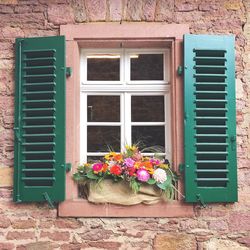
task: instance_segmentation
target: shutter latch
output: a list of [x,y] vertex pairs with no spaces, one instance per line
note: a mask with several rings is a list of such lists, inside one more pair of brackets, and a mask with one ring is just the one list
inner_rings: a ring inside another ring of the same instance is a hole
[[177,71],[177,73],[180,77],[182,75],[183,71],[183,67],[182,66],[178,66]]
[[68,77],[72,76],[72,68],[70,67],[66,67],[66,77]]
[[45,199],[48,203],[49,207],[53,209],[55,208],[53,203],[47,192],[43,193],[43,195]]
[[65,163],[60,166],[64,168],[66,172],[70,172],[72,168],[72,167],[71,163]]
[[206,208],[206,205],[203,198],[200,194],[197,194],[196,197],[197,197],[197,201],[200,203],[201,207]]

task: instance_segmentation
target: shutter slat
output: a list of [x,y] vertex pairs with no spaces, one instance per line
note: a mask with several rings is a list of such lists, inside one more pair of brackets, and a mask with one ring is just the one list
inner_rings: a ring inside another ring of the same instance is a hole
[[184,40],[184,103],[185,119],[184,123],[185,163],[186,167],[185,172],[185,196],[187,202],[197,202],[201,199],[205,202],[232,202],[237,201],[236,148],[235,140],[231,138],[236,138],[235,119],[235,73],[234,40],[232,36],[185,35]]
[[36,74],[32,75],[25,75],[22,77],[27,78],[31,78],[29,79],[36,78],[45,78],[50,77],[54,78],[57,76],[54,74]]
[[15,162],[14,195],[14,201],[22,202],[35,201],[45,201],[44,193],[47,193],[51,200],[57,202],[64,200],[65,194],[65,170],[63,166],[65,165],[65,59],[65,37],[45,37],[43,38],[28,38],[16,40],[16,58],[17,62],[16,67],[16,91],[15,124],[16,131],[15,144]]
[[53,154],[56,152],[54,151],[23,151],[22,154]]
[[55,169],[43,168],[39,168],[35,169],[37,168],[33,168],[31,169],[22,169],[22,172],[55,172]]
[[227,173],[229,171],[226,169],[197,169],[196,172],[199,173],[207,173],[211,172],[212,173],[219,173],[223,172]]

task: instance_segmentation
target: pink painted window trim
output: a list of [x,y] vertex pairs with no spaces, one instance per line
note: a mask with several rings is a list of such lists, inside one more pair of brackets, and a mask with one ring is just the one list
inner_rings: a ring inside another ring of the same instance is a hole
[[[72,172],[68,173],[66,177],[66,200],[59,204],[59,216],[66,217],[181,217],[194,216],[193,205],[186,204],[182,201],[182,197],[177,198],[179,199],[168,203],[160,203],[150,206],[141,204],[127,207],[109,204],[100,205],[92,204],[87,201],[78,198],[78,193],[77,186],[72,179],[72,175],[78,164],[80,155],[79,148],[79,130],[80,122],[79,118],[80,102],[80,73],[79,60],[80,62],[79,48],[84,47],[107,47],[108,44],[111,47],[119,46],[119,42],[125,42],[128,47],[132,47],[139,42],[141,46],[161,46],[165,44],[171,48],[171,109],[173,122],[172,125],[172,131],[173,137],[172,142],[173,158],[173,166],[177,171],[177,166],[183,162],[183,127],[182,122],[183,118],[182,87],[182,78],[176,74],[178,66],[182,64],[182,44],[183,34],[189,33],[189,29],[188,25],[176,24],[154,23],[90,23],[92,24],[72,25],[62,25],[60,28],[60,35],[66,36],[66,61],[67,67],[72,67],[73,71],[73,75],[67,79],[66,88],[66,162],[72,163]],[[178,189],[183,192],[183,186],[181,181]]]

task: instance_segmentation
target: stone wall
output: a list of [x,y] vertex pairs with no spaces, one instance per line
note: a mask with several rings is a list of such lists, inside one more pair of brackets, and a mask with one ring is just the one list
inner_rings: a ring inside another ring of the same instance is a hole
[[[234,249],[241,250],[250,248],[250,114],[249,109],[250,99],[250,1],[244,0],[110,0],[0,0],[0,7],[0,249],[36,249],[129,249],[200,249]],[[63,24],[91,22],[96,21],[136,21],[178,23],[189,23],[191,33],[225,34],[232,33],[236,35],[237,95],[237,127],[239,202],[234,204],[221,205],[221,204],[210,205],[204,209],[195,207],[195,217],[191,218],[134,219],[67,219],[57,218],[57,210],[51,210],[45,205],[34,204],[28,205],[17,205],[12,203],[12,184],[13,154],[14,90],[14,41],[16,37],[49,36],[59,34],[59,26]]]

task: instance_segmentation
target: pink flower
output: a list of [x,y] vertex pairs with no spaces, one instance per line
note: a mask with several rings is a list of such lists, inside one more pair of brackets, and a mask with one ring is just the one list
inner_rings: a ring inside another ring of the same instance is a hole
[[132,168],[134,165],[135,161],[131,158],[126,158],[124,161],[125,165],[130,168]]
[[147,170],[141,168],[141,170],[140,168],[137,172],[137,178],[139,181],[146,182],[149,180],[150,176],[150,175]]
[[97,163],[93,164],[92,168],[94,172],[98,172],[102,171],[103,165],[102,163]]
[[140,153],[139,151],[135,153],[133,157],[134,160],[136,161],[140,161],[142,158],[141,151]]
[[159,168],[155,170],[153,176],[153,177],[156,181],[156,182],[160,183],[164,183],[167,179],[167,175],[165,170]]

